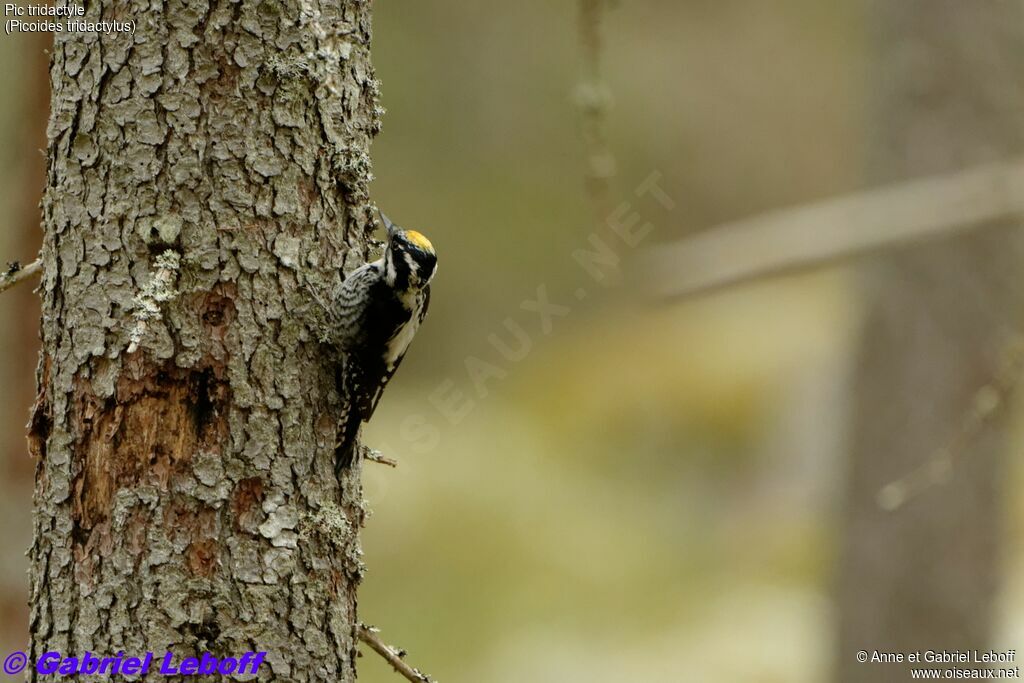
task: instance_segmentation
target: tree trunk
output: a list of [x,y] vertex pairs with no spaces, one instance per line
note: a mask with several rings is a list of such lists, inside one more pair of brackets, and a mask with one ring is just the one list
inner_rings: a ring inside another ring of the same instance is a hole
[[236,656],[248,651],[267,652],[258,680],[355,681],[356,588],[361,575],[358,534],[363,519],[358,469],[339,485],[333,474],[334,439],[340,407],[331,365],[305,317],[311,301],[304,283],[335,284],[341,271],[363,261],[371,222],[367,201],[370,140],[379,127],[378,90],[369,59],[371,5],[359,0],[117,1],[88,4],[87,20],[137,21],[134,34],[57,34],[51,64],[52,106],[44,212],[42,351],[29,441],[37,462],[31,577],[31,662],[46,651],[107,653]]
[[[1001,352],[1019,324],[1022,300],[1017,274],[1024,262],[1019,221],[1011,225],[993,226],[971,236],[898,252],[876,260],[867,273],[871,287],[863,344],[856,370],[845,532],[840,562],[838,682],[909,680],[906,665],[857,663],[858,650],[903,652],[991,647],[992,605],[998,583],[998,550],[1003,510],[1000,482],[1007,442],[999,419],[981,420],[977,432],[970,428],[979,390],[998,379]],[[1019,83],[1024,67],[1024,21],[1019,3],[965,3],[954,0],[907,0],[873,3],[879,63],[871,83],[878,83],[874,182],[953,170],[1017,154],[1024,148],[1024,96]],[[942,452],[952,445],[954,466],[947,479],[931,485],[892,512],[882,508],[879,496],[886,486],[926,467],[943,469],[949,461]]]

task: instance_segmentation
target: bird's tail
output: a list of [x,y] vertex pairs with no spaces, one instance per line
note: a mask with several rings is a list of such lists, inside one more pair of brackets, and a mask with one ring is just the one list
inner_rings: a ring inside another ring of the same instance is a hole
[[356,410],[353,410],[351,415],[348,417],[344,426],[342,436],[336,448],[335,455],[335,467],[336,475],[340,476],[343,470],[347,469],[352,463],[357,445],[357,439],[361,423],[361,420]]

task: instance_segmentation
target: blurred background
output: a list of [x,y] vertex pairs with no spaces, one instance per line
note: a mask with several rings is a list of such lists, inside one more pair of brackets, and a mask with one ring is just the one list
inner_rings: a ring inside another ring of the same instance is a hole
[[[856,650],[1024,648],[1024,511],[1019,410],[1015,409],[1024,253],[1018,219],[997,207],[981,207],[974,230],[805,263],[794,273],[667,300],[649,292],[673,288],[671,269],[651,267],[651,258],[729,229],[732,221],[895,183],[1019,158],[1024,140],[1024,6],[1021,2],[741,0],[473,3],[442,0],[430,3],[375,3],[374,57],[388,113],[374,148],[374,199],[398,222],[428,234],[441,255],[430,316],[364,439],[401,463],[397,471],[367,463],[363,483],[373,513],[363,538],[369,572],[359,600],[362,618],[410,652],[409,661],[445,683],[548,681],[721,681],[790,682],[907,680],[893,669],[855,663]],[[0,297],[1,528],[10,552],[0,555],[0,648],[9,652],[27,641],[26,567],[33,469],[23,430],[32,399],[38,307],[29,286]],[[47,100],[46,36],[0,37],[0,260],[30,262],[36,254]],[[378,683],[397,678],[372,652],[361,662],[361,680]],[[919,209],[941,221],[940,198],[923,194]]]

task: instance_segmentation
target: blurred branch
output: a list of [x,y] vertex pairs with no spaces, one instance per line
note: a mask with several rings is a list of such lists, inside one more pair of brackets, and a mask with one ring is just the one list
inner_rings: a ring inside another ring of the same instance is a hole
[[925,463],[903,477],[884,486],[878,493],[876,498],[878,506],[887,512],[895,512],[921,494],[931,488],[949,481],[958,460],[966,453],[971,442],[981,433],[982,429],[1003,412],[1019,384],[1024,367],[1024,338],[1018,337],[1007,345],[1001,365],[990,382],[976,392],[970,407],[948,444],[931,455]]
[[611,178],[616,174],[616,160],[608,145],[607,124],[607,113],[611,107],[612,101],[610,90],[604,80],[602,64],[603,45],[603,19],[610,0],[579,0],[579,35],[582,51],[583,71],[581,81],[576,88],[575,99],[581,115],[581,129],[587,156],[586,188],[596,219],[603,224],[610,212]]
[[748,281],[821,266],[858,255],[977,228],[993,220],[1024,212],[1024,160],[981,166],[955,173],[900,183],[824,201],[776,211],[713,228],[656,249],[647,257],[650,286],[660,297],[671,298],[690,296]]
[[358,627],[358,634],[359,638],[385,659],[392,666],[395,671],[414,683],[438,683],[429,676],[406,664],[403,659],[406,654],[404,650],[394,648],[386,644],[377,637],[379,629],[361,624]]
[[397,468],[399,463],[395,459],[384,456],[379,450],[373,449],[363,446],[364,451],[363,452],[365,460],[388,466],[393,468]]
[[38,259],[23,267],[16,262],[12,263],[0,276],[0,293],[40,273],[42,268],[42,263],[41,259]]

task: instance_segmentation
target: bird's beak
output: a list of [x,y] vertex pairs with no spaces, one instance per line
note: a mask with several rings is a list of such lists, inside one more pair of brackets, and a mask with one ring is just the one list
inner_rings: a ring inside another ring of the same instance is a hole
[[378,213],[387,231],[390,240],[400,229],[378,208]]

